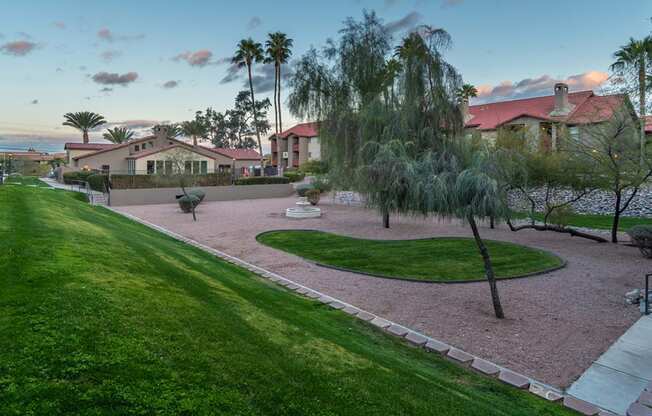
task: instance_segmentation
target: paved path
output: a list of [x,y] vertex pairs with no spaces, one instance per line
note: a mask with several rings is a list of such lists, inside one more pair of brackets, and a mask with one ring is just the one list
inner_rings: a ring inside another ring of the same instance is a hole
[[652,315],[642,317],[628,330],[602,355],[598,358],[576,382],[572,384],[568,392],[578,398],[595,404],[621,415],[625,415],[630,404],[636,401],[645,388],[652,380]]
[[89,196],[89,200],[91,204],[96,205],[106,205],[106,200],[104,194],[100,192],[92,190],[86,190],[85,188],[81,188],[77,185],[72,185],[64,184],[60,183],[53,179],[49,178],[40,178],[40,180],[48,185],[53,188],[57,189],[61,189],[69,191],[85,193]]

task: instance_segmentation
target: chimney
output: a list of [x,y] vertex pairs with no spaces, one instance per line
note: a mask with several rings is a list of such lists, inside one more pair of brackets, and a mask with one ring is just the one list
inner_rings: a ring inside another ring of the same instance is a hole
[[164,140],[168,138],[168,127],[166,126],[160,125],[156,125],[153,130],[157,139],[162,140]]
[[553,116],[564,116],[569,114],[572,109],[569,103],[568,96],[568,85],[564,83],[556,83],[554,87],[555,99],[555,105],[553,110],[550,115]]

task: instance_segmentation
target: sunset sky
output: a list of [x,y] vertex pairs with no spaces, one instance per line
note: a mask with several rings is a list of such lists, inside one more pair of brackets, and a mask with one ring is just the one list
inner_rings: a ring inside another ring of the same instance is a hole
[[[61,126],[63,112],[87,110],[101,113],[112,123],[145,129],[157,122],[193,119],[195,111],[211,106],[221,112],[231,105],[238,90],[242,88],[245,74],[230,76],[228,60],[240,39],[250,36],[262,43],[269,31],[282,31],[295,40],[294,57],[299,57],[311,46],[322,46],[328,37],[335,37],[346,17],[360,18],[363,9],[374,10],[392,30],[396,39],[420,23],[445,28],[453,37],[453,47],[446,57],[462,73],[464,80],[477,86],[484,101],[548,94],[556,80],[567,80],[572,90],[597,89],[607,79],[613,52],[631,37],[641,38],[651,32],[652,2],[648,0],[568,0],[564,1],[458,0],[335,0],[315,2],[285,0],[233,2],[201,1],[125,1],[25,0],[20,2],[3,2],[0,18],[0,148],[18,150],[33,145],[43,150],[55,150],[67,141],[79,141],[79,134],[71,128]],[[273,73],[259,66],[256,84],[261,95],[271,95]],[[286,126],[294,120],[291,115],[285,114]]]

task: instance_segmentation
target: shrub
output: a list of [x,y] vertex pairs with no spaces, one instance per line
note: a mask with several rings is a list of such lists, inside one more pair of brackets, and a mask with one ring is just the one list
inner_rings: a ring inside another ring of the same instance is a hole
[[287,177],[269,176],[262,177],[250,177],[240,178],[235,181],[235,185],[251,185],[272,184],[287,184],[291,181]]
[[190,195],[185,195],[177,199],[180,209],[185,213],[192,213],[193,207],[197,207],[200,203],[199,199],[196,195],[188,194]]
[[631,239],[633,244],[637,246],[643,255],[648,258],[652,258],[652,225],[636,225],[631,227],[627,232]]
[[308,189],[305,194],[307,198],[311,205],[315,206],[319,203],[320,199],[320,190],[318,189]]
[[284,177],[288,178],[290,182],[297,182],[301,181],[305,178],[305,174],[301,173],[302,172],[290,171],[286,171],[283,173]]
[[108,179],[107,175],[101,174],[95,174],[88,176],[87,181],[91,189],[95,191],[102,192],[106,192],[105,185]]
[[317,176],[312,180],[311,185],[316,189],[318,189],[321,193],[325,193],[331,191],[332,187],[325,176]]
[[310,160],[300,165],[299,170],[302,173],[308,175],[314,175],[323,174],[327,173],[327,167],[325,162],[317,160]]
[[179,187],[182,181],[189,186],[223,186],[231,184],[231,178],[229,174],[213,173],[199,175],[133,175],[117,174],[111,175],[112,189],[134,189],[157,188],[170,188]]
[[206,195],[205,192],[199,189],[193,189],[186,192],[190,195],[197,197],[199,201],[199,203],[203,202],[204,199]]
[[63,174],[63,179],[65,184],[71,184],[76,181],[87,181],[89,177],[97,173],[93,171],[74,171],[72,172],[67,172]]
[[300,197],[305,197],[308,190],[314,189],[312,185],[310,184],[299,184],[301,185],[297,185],[295,189],[297,193]]
[[549,223],[563,227],[567,226],[570,222],[572,217],[575,213],[572,207],[568,205],[566,205],[553,210],[550,214],[548,218]]

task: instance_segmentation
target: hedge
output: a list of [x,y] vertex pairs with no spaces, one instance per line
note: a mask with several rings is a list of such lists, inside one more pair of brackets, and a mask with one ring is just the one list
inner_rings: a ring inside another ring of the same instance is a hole
[[259,176],[257,177],[247,177],[238,179],[235,181],[235,185],[249,185],[272,184],[287,184],[291,181],[287,177],[269,176]]
[[301,181],[305,178],[305,174],[295,171],[287,171],[283,173],[284,177],[288,178],[290,182],[297,182]]
[[71,184],[75,181],[87,181],[89,177],[96,174],[98,172],[90,171],[76,171],[72,172],[67,172],[63,174],[63,180],[65,184]]
[[211,173],[200,175],[175,175],[171,176],[161,175],[111,175],[111,181],[112,189],[135,189],[179,187],[183,180],[185,187],[198,186],[223,186],[231,184],[231,176],[228,174]]
[[95,174],[88,176],[87,181],[91,189],[95,191],[102,192],[106,192],[105,186],[107,179],[107,175],[103,174]]

